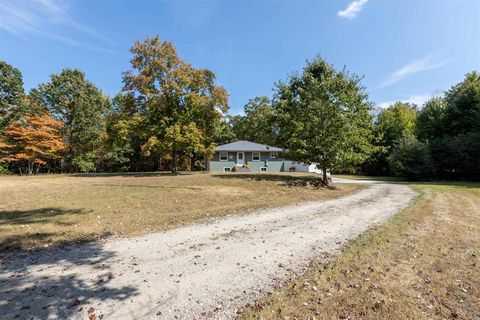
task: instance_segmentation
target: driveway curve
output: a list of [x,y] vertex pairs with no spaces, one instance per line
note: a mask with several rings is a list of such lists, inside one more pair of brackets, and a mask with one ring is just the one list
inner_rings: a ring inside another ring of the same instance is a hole
[[227,319],[234,318],[238,308],[264,295],[292,276],[303,272],[312,258],[335,254],[347,240],[355,237],[373,225],[381,223],[407,206],[417,194],[406,186],[398,184],[372,183],[369,187],[357,193],[333,200],[307,203],[259,211],[248,215],[234,215],[207,223],[195,224],[164,232],[126,239],[110,239],[103,243],[93,243],[56,249],[13,254],[9,257],[3,257],[0,267],[0,313],[4,318],[33,319]]

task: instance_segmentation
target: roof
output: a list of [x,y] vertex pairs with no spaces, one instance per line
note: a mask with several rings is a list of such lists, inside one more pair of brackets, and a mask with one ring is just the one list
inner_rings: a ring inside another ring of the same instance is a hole
[[248,141],[243,140],[239,140],[234,142],[222,145],[217,146],[214,151],[243,151],[276,152],[280,152],[284,151],[282,148],[274,147],[263,144],[260,144]]

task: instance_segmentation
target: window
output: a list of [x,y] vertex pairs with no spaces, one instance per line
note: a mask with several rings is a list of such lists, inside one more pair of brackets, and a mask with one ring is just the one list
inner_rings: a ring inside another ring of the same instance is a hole
[[268,170],[268,168],[266,167],[261,167],[260,170],[262,172],[267,172]]
[[260,152],[252,152],[252,161],[260,161]]
[[228,161],[228,152],[220,152],[220,161]]
[[275,159],[278,157],[278,152],[270,152],[270,158]]
[[231,168],[229,167],[224,167],[223,170],[223,172],[231,172]]

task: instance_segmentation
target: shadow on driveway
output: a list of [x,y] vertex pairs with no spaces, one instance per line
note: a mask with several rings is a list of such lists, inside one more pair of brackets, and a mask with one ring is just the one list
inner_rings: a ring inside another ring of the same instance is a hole
[[[74,317],[85,318],[86,312],[90,307],[89,302],[94,298],[101,300],[121,301],[137,295],[137,289],[130,286],[118,288],[110,287],[109,283],[113,276],[109,271],[109,261],[115,257],[114,253],[103,249],[100,243],[91,242],[73,246],[28,251],[2,252],[0,256],[0,318],[7,319],[66,319]],[[92,268],[100,270],[101,278],[89,279],[88,271]],[[68,271],[74,267],[78,270],[79,265],[86,274],[76,274]]]

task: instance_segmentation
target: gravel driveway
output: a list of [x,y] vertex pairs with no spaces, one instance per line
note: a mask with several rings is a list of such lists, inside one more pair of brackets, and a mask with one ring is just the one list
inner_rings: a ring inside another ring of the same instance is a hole
[[111,239],[103,243],[95,243],[50,250],[42,250],[31,253],[16,253],[9,257],[3,257],[0,267],[0,317],[7,319],[71,319],[174,319],[233,318],[240,307],[260,297],[293,275],[303,272],[311,258],[335,254],[345,241],[358,235],[373,225],[381,222],[406,207],[417,194],[404,185],[374,183],[366,189],[342,198],[321,202],[315,202],[261,211],[246,215],[234,215],[207,223],[196,224],[164,232],[127,239]]

